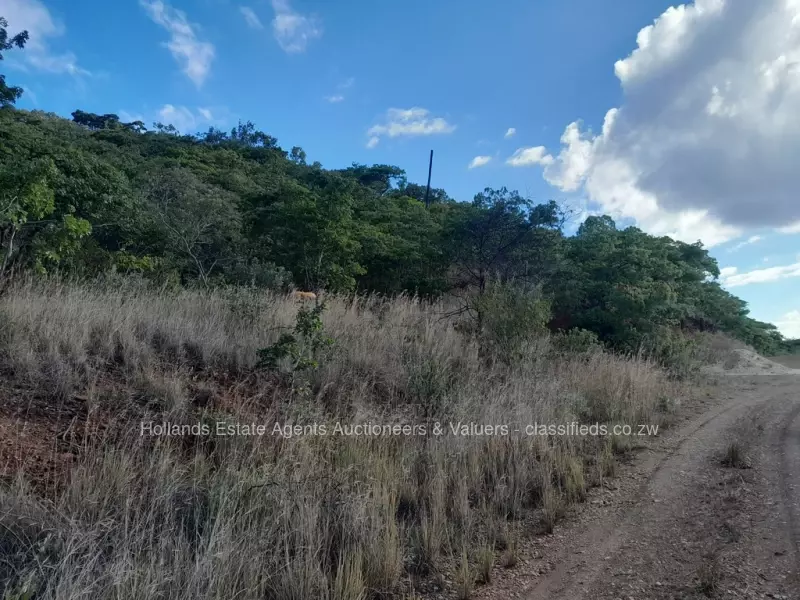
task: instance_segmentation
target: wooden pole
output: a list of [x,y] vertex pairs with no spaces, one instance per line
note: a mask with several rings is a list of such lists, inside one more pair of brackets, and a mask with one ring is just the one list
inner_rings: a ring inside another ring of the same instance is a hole
[[428,207],[429,205],[429,197],[430,191],[432,170],[433,156],[434,152],[431,149],[430,155],[429,166],[429,170],[426,190],[425,197],[425,206]]

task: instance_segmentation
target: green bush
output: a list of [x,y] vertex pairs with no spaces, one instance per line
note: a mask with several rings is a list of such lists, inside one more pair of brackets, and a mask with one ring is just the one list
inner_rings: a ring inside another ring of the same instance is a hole
[[334,340],[325,334],[321,317],[325,304],[321,303],[310,309],[304,306],[299,309],[293,333],[283,333],[276,343],[266,348],[257,351],[259,359],[257,368],[272,370],[284,367],[289,372],[312,370],[319,367],[319,362],[323,352],[333,345]]
[[552,337],[552,343],[554,348],[557,352],[577,354],[586,353],[602,347],[602,346],[596,333],[582,328],[575,328],[568,331],[556,333]]
[[680,331],[663,327],[645,338],[642,345],[642,349],[645,356],[656,361],[673,376],[679,379],[686,379],[696,374],[699,369],[705,361],[706,351],[700,339],[694,336],[688,336]]
[[537,290],[530,289],[510,283],[494,283],[483,294],[476,298],[474,305],[477,321],[478,332],[481,342],[487,353],[493,354],[505,363],[512,363],[520,358],[527,343],[534,338],[545,335],[547,331],[547,324],[550,318],[550,302],[541,298]]
[[284,268],[268,262],[259,262],[257,258],[249,262],[238,262],[232,267],[227,275],[227,279],[230,283],[238,285],[245,285],[263,288],[278,292],[286,292],[292,284],[292,274]]

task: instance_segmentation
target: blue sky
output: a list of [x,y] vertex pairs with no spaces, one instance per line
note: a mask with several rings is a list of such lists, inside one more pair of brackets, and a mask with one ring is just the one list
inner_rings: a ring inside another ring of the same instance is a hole
[[11,31],[28,28],[32,39],[26,51],[7,53],[8,80],[28,90],[18,106],[68,114],[76,109],[172,123],[183,132],[233,126],[241,118],[276,136],[283,147],[302,146],[310,158],[334,169],[354,162],[395,164],[406,169],[411,181],[425,181],[428,151],[435,150],[434,183],[459,199],[468,199],[486,186],[516,188],[537,200],[563,200],[584,214],[609,212],[622,223],[636,223],[649,232],[705,242],[725,269],[725,285],[750,303],[754,317],[778,323],[787,334],[800,336],[800,204],[792,196],[800,184],[790,157],[800,151],[800,82],[793,64],[800,61],[800,37],[787,25],[800,9],[785,0],[765,0],[755,8],[727,0],[698,0],[683,7],[659,0],[620,0],[604,3],[588,0],[429,1],[215,0],[0,0],[0,14],[9,19]]

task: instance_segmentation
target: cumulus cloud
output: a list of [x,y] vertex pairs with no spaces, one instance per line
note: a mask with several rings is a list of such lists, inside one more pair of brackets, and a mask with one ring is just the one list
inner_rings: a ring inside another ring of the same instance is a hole
[[38,0],[0,0],[0,13],[9,23],[9,33],[11,37],[24,30],[28,31],[30,37],[23,52],[8,53],[11,64],[23,68],[31,68],[57,74],[64,73],[76,76],[81,75],[90,75],[88,71],[79,66],[75,54],[71,52],[55,53],[49,48],[49,40],[63,36],[66,31],[65,26],[53,18],[46,6]]
[[323,32],[319,19],[313,16],[305,16],[293,10],[288,0],[272,0],[272,5],[275,15],[272,24],[274,37],[282,49],[288,53],[301,53],[305,51],[310,41],[321,37]]
[[366,134],[370,137],[367,146],[371,148],[376,147],[384,135],[392,138],[404,136],[410,137],[415,136],[425,136],[451,133],[457,128],[441,117],[432,117],[427,109],[416,107],[407,109],[390,108],[386,114],[384,123],[371,127]]
[[340,94],[333,94],[335,95],[326,96],[325,99],[330,103],[339,103],[345,100],[345,96]]
[[545,179],[565,191],[581,190],[606,211],[616,215],[635,219],[641,227],[656,234],[671,235],[691,242],[701,238],[708,246],[736,238],[746,226],[777,226],[800,219],[800,204],[795,199],[800,180],[795,158],[800,150],[800,35],[800,3],[796,0],[762,0],[758,2],[738,2],[731,0],[697,0],[693,3],[669,8],[654,23],[638,32],[636,49],[614,66],[623,91],[622,106],[608,112],[601,133],[583,129],[579,121],[569,125],[563,135],[561,152],[545,170]]
[[764,283],[777,281],[789,278],[800,277],[800,261],[793,264],[749,271],[741,273],[734,267],[727,267],[721,270],[720,279],[721,284],[728,288],[736,287],[758,283]]
[[475,156],[472,160],[468,166],[469,169],[479,168],[488,164],[492,160],[492,156]]
[[212,62],[215,56],[215,48],[211,43],[198,39],[197,26],[190,24],[185,13],[159,0],[140,0],[141,5],[153,21],[165,29],[170,35],[170,41],[165,44],[186,75],[194,82],[197,87],[202,86],[210,71]]
[[505,138],[509,138],[513,137],[516,133],[516,129],[512,127],[507,130],[504,136]]
[[794,310],[787,313],[779,320],[774,323],[778,329],[786,338],[793,339],[800,339],[800,310]]
[[550,165],[553,161],[553,157],[547,154],[545,147],[541,146],[535,147],[527,147],[519,148],[512,156],[507,159],[506,163],[511,166],[518,167],[537,165]]
[[253,9],[247,6],[240,6],[239,10],[245,20],[247,24],[250,28],[260,30],[265,29],[261,21],[258,16]]

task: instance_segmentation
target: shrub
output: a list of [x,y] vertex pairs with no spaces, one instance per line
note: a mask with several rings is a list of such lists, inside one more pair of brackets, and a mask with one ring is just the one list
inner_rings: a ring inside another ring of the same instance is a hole
[[248,262],[237,262],[226,274],[226,278],[229,283],[237,285],[245,285],[268,289],[277,292],[286,292],[292,284],[293,279],[291,273],[285,269],[272,263],[262,263],[255,259]]
[[696,374],[704,362],[705,351],[700,339],[694,336],[687,335],[678,330],[663,327],[645,338],[642,344],[642,349],[644,354],[658,363],[672,375],[678,379],[687,379]]
[[553,346],[556,351],[564,353],[572,353],[576,354],[587,353],[602,347],[596,333],[582,328],[575,328],[567,331],[558,333],[553,335],[552,340]]
[[495,283],[490,285],[484,294],[476,298],[474,305],[478,323],[479,334],[486,352],[493,354],[503,362],[510,363],[521,358],[527,343],[534,338],[545,335],[550,317],[550,302],[541,298],[537,290],[531,289],[512,283]]
[[292,372],[319,368],[319,360],[324,350],[332,346],[334,342],[332,338],[325,334],[321,317],[325,304],[321,303],[310,309],[305,306],[300,308],[297,314],[294,333],[283,333],[276,343],[266,348],[258,350],[258,367],[264,369],[277,369],[284,363],[288,362],[287,371]]

